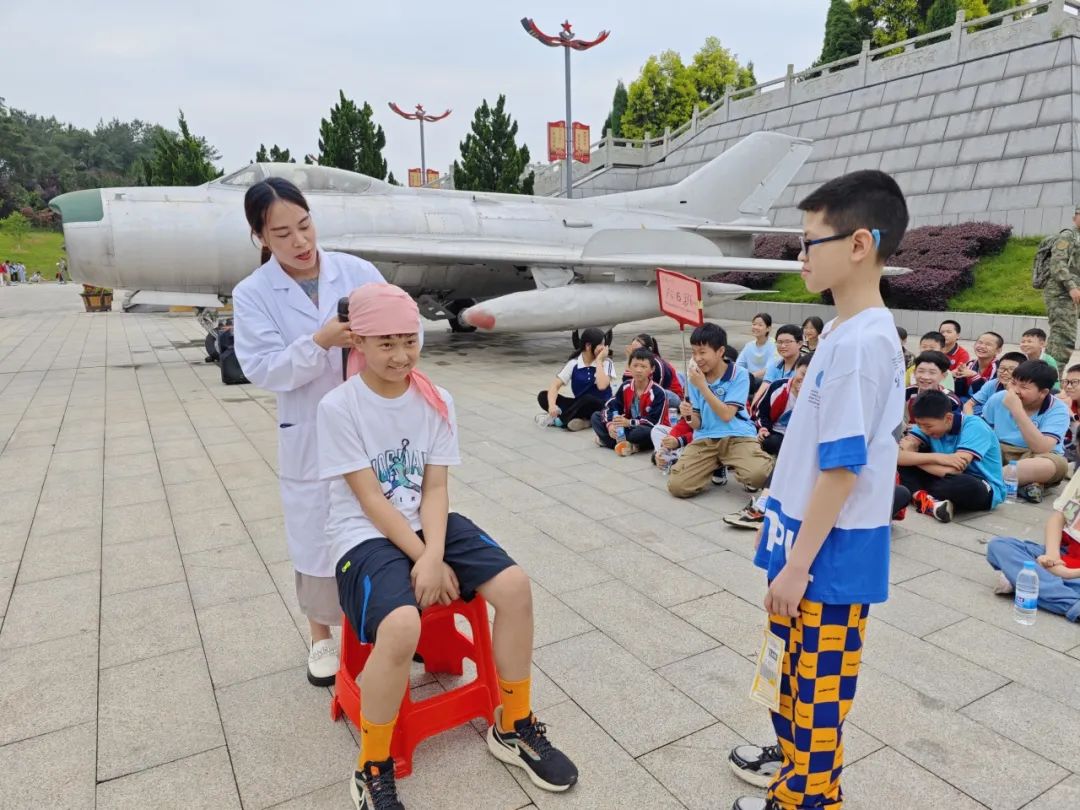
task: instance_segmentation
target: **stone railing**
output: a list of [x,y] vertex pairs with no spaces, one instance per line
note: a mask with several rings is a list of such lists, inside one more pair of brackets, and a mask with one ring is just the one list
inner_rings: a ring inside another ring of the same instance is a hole
[[[1080,0],[1034,0],[1023,5],[967,22],[961,10],[952,26],[876,49],[864,40],[861,53],[796,73],[791,64],[784,76],[743,89],[728,89],[723,98],[707,108],[694,108],[691,120],[654,138],[650,132],[641,139],[615,138],[610,134],[592,144],[590,164],[573,163],[574,183],[595,172],[618,167],[640,168],[658,163],[708,129],[728,121],[767,112],[796,103],[940,67],[1069,34],[1080,34]],[[536,173],[535,194],[555,197],[564,192],[563,162],[530,166]]]

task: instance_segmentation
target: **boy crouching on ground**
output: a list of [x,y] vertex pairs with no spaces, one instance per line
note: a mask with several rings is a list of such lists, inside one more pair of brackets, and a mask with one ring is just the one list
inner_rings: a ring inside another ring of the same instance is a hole
[[576,783],[578,773],[572,762],[546,739],[545,728],[530,711],[530,685],[533,621],[529,578],[491,538],[465,517],[448,511],[447,467],[460,463],[452,398],[415,368],[419,355],[420,318],[417,306],[403,290],[393,285],[366,285],[350,295],[349,318],[353,339],[347,381],[324,397],[318,408],[319,472],[331,481],[328,533],[333,540],[341,607],[361,642],[375,644],[362,675],[361,751],[350,792],[359,810],[395,810],[404,807],[397,799],[390,747],[394,726],[421,631],[420,609],[480,594],[495,608],[493,647],[502,700],[486,739],[490,752],[502,761],[524,769],[534,785],[559,792]]

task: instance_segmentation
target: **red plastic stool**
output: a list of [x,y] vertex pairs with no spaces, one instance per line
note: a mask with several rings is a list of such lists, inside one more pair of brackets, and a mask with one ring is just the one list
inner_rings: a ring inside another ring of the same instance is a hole
[[[457,599],[450,606],[430,606],[421,614],[421,633],[417,651],[423,658],[426,672],[463,675],[463,659],[473,660],[478,675],[474,681],[414,704],[406,688],[392,737],[391,750],[397,778],[411,774],[413,752],[421,741],[480,717],[494,723],[494,710],[501,702],[491,642],[486,602],[477,594],[469,603]],[[336,721],[344,714],[360,728],[361,697],[357,679],[374,647],[361,643],[346,618],[342,616],[340,662],[330,709],[332,719]],[[455,627],[455,614],[464,616],[471,626],[472,640]]]

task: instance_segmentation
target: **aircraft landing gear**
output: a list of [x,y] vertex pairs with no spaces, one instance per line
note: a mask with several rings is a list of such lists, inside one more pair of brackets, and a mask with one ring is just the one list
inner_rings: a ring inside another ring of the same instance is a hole
[[458,319],[458,315],[466,309],[476,304],[475,299],[457,299],[443,306],[449,317],[449,322],[452,332],[457,333],[471,333],[476,331],[476,327],[461,323]]

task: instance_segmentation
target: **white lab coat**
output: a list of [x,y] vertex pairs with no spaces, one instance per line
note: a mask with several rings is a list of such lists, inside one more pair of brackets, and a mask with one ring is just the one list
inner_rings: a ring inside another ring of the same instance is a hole
[[235,352],[246,377],[256,386],[276,393],[279,447],[279,475],[289,553],[295,569],[301,573],[321,577],[333,576],[336,560],[330,558],[330,545],[325,535],[329,482],[318,480],[316,421],[317,406],[323,396],[342,381],[342,352],[340,348],[322,349],[313,340],[313,334],[336,315],[338,301],[360,285],[386,282],[372,263],[347,254],[320,251],[319,309],[273,257],[237,285],[233,292]]

